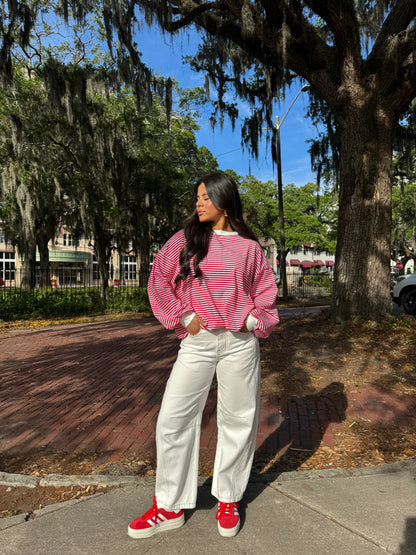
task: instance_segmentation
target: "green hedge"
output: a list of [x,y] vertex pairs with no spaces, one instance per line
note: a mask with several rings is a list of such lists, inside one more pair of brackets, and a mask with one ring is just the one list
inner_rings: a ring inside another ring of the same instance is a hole
[[310,274],[312,275],[303,276],[303,283],[308,286],[321,287],[325,287],[330,294],[332,291],[333,282],[331,276],[315,274]]
[[8,321],[35,318],[68,317],[85,315],[131,311],[135,312],[150,311],[150,306],[146,288],[128,288],[110,289],[108,301],[101,298],[99,288],[86,288],[84,289],[71,289],[43,290],[39,289],[32,291],[5,289],[0,294],[0,321]]

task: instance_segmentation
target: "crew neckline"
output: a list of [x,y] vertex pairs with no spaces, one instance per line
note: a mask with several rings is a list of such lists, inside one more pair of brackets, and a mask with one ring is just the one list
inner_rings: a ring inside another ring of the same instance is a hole
[[234,231],[219,230],[213,229],[213,233],[217,235],[224,235],[229,236],[238,235],[238,232]]

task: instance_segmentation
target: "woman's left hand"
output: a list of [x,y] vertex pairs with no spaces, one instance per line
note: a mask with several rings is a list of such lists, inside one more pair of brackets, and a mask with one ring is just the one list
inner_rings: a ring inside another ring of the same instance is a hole
[[245,323],[239,331],[241,333],[248,333],[249,331]]

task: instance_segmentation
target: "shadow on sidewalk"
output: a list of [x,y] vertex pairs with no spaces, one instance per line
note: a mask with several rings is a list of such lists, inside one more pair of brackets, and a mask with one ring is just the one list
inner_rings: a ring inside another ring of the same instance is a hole
[[416,518],[411,517],[406,519],[406,526],[404,534],[404,542],[400,545],[400,549],[397,555],[413,555],[416,551]]
[[[311,458],[322,443],[324,437],[328,438],[330,425],[341,423],[346,418],[347,398],[344,392],[344,385],[339,382],[333,382],[316,394],[302,398],[295,398],[283,403],[278,398],[275,407],[268,415],[260,415],[260,419],[266,417],[273,430],[256,450],[254,457],[251,482],[255,484],[255,488],[250,486],[240,504],[240,514],[242,526],[244,524],[246,508],[256,498],[273,482],[284,472],[292,472],[298,470],[304,462]],[[197,506],[208,509],[216,505],[216,499],[208,496],[204,492]],[[208,478],[203,485],[206,489],[211,487],[212,479]]]

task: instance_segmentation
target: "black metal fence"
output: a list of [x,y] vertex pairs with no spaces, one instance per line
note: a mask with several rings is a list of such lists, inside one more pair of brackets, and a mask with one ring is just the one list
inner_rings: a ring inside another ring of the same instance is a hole
[[[41,272],[38,268],[34,272],[14,271],[11,279],[11,275],[3,277],[0,273],[0,291],[15,290],[25,289],[34,291],[40,288],[61,289],[100,288],[101,282],[99,274],[91,271],[88,268],[75,266],[56,269],[51,269],[46,272]],[[117,277],[110,276],[108,280],[108,287],[121,288],[127,287],[131,288],[140,287],[146,287],[150,274],[150,270],[145,270],[141,269],[133,275],[121,275]]]
[[[317,276],[311,279],[311,276],[288,276],[287,281],[288,296],[296,298],[321,297],[329,297],[332,293],[332,278],[329,276]],[[282,284],[278,282],[278,297],[283,297],[283,291]]]
[[[0,275],[0,294],[21,289],[37,291],[41,288],[49,288],[53,290],[69,290],[78,291],[83,288],[100,288],[101,283],[99,277],[85,268],[76,267],[68,268],[61,272],[50,270],[45,276],[38,270],[29,276],[15,273],[13,280],[5,280]],[[292,275],[287,275],[288,296],[300,298],[330,296],[332,288],[332,276],[324,274],[304,275]],[[113,277],[108,280],[108,288],[117,289],[121,292],[126,289],[146,287],[151,270],[140,270],[135,276],[125,276]],[[279,291],[278,296],[282,297],[283,293],[282,286],[277,277],[277,283]]]

